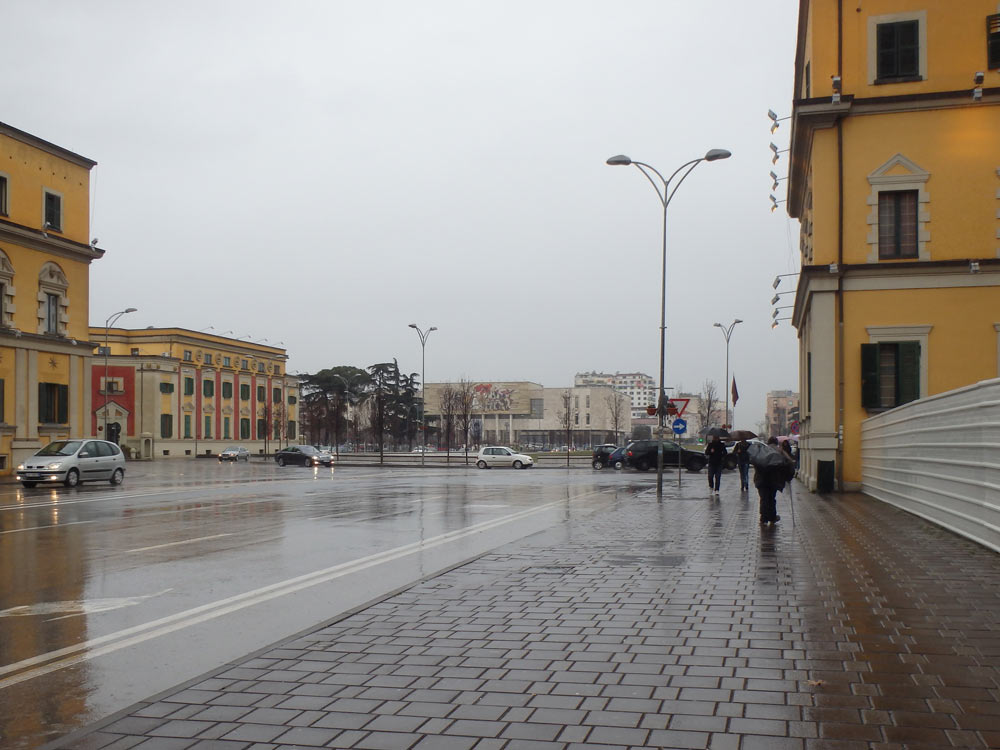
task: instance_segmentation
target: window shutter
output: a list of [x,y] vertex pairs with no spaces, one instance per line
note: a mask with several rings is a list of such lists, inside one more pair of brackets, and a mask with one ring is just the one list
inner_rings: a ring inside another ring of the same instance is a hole
[[38,422],[45,423],[50,421],[49,412],[50,414],[48,399],[49,391],[45,383],[38,383]]
[[898,343],[897,376],[897,406],[920,398],[920,343],[915,341]]
[[57,423],[64,424],[68,422],[68,385],[57,385],[57,392],[58,406]]
[[878,344],[870,343],[861,345],[861,395],[862,407],[866,409],[877,409],[880,405],[879,365]]

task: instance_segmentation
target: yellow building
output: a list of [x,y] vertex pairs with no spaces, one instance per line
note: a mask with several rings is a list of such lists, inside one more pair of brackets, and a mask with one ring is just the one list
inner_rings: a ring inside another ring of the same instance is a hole
[[861,479],[860,423],[869,415],[921,397],[998,376],[1000,309],[1000,6],[996,0],[874,0],[844,3],[833,0],[800,0],[787,203],[789,215],[800,220],[801,269],[793,316],[800,342],[802,475],[812,487],[854,489]]
[[91,357],[93,346],[89,340],[89,264],[105,253],[89,241],[89,174],[96,162],[0,122],[0,474],[9,474],[16,463],[53,439],[89,434]]
[[92,409],[88,429],[94,434],[120,443],[132,457],[151,458],[215,455],[233,443],[242,445],[255,454],[269,452],[298,437],[298,378],[287,374],[285,349],[179,328],[150,328],[135,330],[95,327],[90,329],[91,340],[99,342],[92,368]]

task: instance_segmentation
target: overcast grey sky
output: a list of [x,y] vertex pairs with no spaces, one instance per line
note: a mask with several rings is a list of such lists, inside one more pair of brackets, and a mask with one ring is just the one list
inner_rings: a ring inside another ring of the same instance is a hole
[[285,344],[293,373],[346,364],[362,367],[396,357],[405,371],[421,371],[420,344],[409,323],[440,328],[427,343],[427,379],[528,380],[555,387],[569,384],[578,370],[658,372],[662,209],[651,186],[634,167],[606,167],[605,158],[621,152],[667,173],[714,147],[731,149],[732,159],[698,166],[669,206],[666,382],[697,392],[705,379],[725,379],[725,341],[711,323],[743,319],[731,338],[730,361],[740,392],[736,426],[754,426],[763,413],[766,391],[797,387],[796,337],[786,321],[770,329],[773,276],[797,270],[798,225],[769,210],[771,139],[786,148],[787,128],[771,136],[765,111],[789,112],[797,0],[511,1],[148,2],[8,0],[4,5],[0,40],[12,67],[0,86],[0,120],[99,161],[92,175],[92,233],[108,251],[91,272],[91,324],[128,305],[140,308],[120,324],[208,328]]

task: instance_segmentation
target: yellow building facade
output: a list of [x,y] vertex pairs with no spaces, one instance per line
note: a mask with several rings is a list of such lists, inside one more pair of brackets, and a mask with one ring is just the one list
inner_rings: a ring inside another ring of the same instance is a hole
[[179,328],[128,329],[95,327],[90,329],[91,340],[97,343],[90,381],[92,409],[88,429],[94,434],[120,443],[131,457],[149,459],[217,454],[232,444],[244,445],[252,454],[265,454],[298,438],[298,378],[286,373],[287,354],[282,348]]
[[859,426],[867,416],[919,398],[1000,375],[1000,4],[995,0],[876,0],[846,3],[835,0],[800,0],[787,203],[788,213],[800,221],[801,267],[793,317],[800,341],[801,474],[812,488],[859,488],[863,461]]
[[93,347],[89,340],[89,272],[91,262],[104,254],[89,239],[90,173],[96,162],[0,122],[0,475],[8,475],[18,462],[52,440],[89,434],[91,356]]

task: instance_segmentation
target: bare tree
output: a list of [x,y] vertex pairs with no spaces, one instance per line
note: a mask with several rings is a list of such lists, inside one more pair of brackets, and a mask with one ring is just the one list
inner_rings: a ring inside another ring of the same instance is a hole
[[572,451],[572,432],[574,424],[574,410],[572,407],[572,397],[568,389],[561,396],[563,406],[558,415],[560,426],[564,428],[566,435],[566,443],[567,451],[566,458],[567,468],[570,464],[570,455]]
[[455,413],[464,441],[465,459],[467,465],[469,461],[468,455],[472,429],[472,418],[475,396],[474,383],[462,377],[455,387],[455,399],[454,403]]
[[716,406],[718,398],[717,386],[713,380],[706,380],[703,385],[698,412],[698,416],[702,431],[712,426],[714,422],[719,416]]
[[615,435],[616,444],[621,431],[621,427],[625,420],[625,416],[629,413],[630,405],[627,398],[623,396],[612,388],[606,397],[606,403]]
[[459,392],[451,383],[443,385],[439,390],[439,407],[443,425],[446,453],[446,463],[450,463],[450,450],[455,420],[459,407],[458,401],[459,397]]

